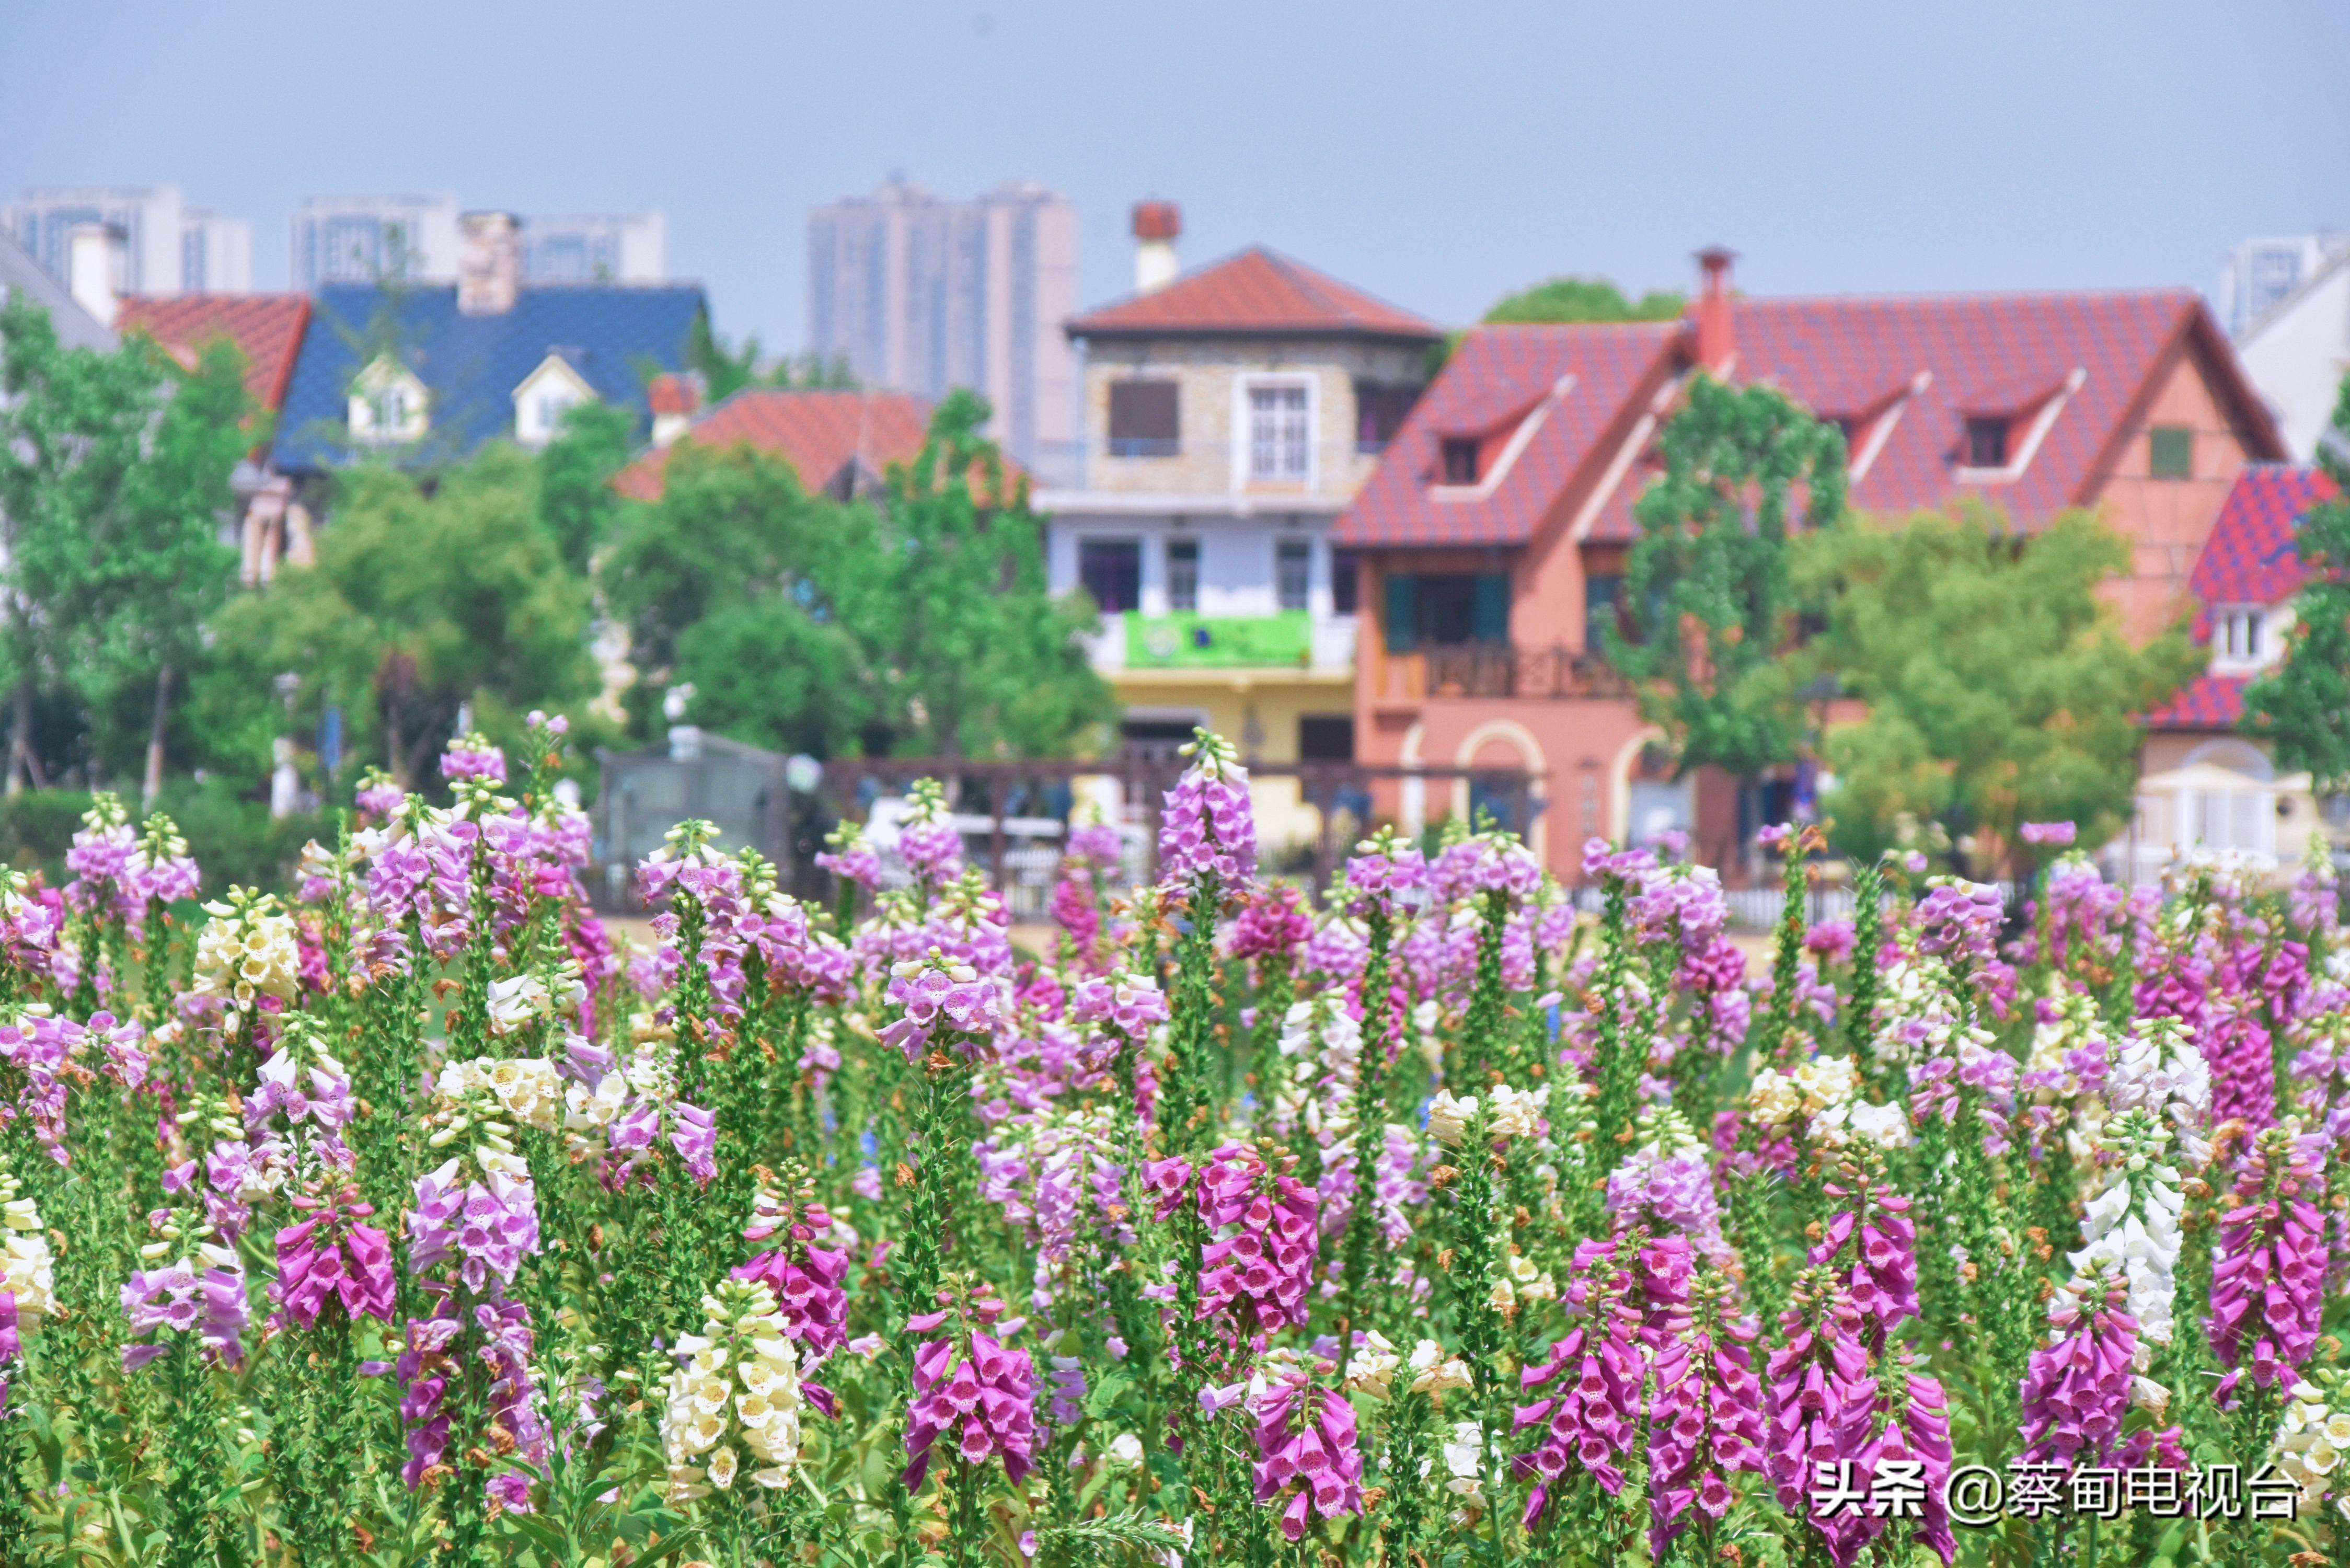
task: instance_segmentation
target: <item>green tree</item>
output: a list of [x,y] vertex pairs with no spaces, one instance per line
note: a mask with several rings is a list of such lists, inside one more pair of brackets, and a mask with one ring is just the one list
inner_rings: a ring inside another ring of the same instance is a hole
[[628,461],[635,446],[634,418],[628,410],[591,400],[567,409],[557,435],[537,454],[538,514],[570,571],[586,574],[595,551],[612,536],[622,500],[611,488],[611,479]]
[[2173,630],[2142,649],[2130,647],[2099,585],[2127,568],[2127,546],[2088,512],[2064,512],[2045,527],[2019,537],[1992,509],[1973,504],[1950,514],[1922,514],[1898,524],[1850,526],[1804,538],[1797,547],[1796,587],[1827,601],[1826,625],[1796,662],[1798,671],[1823,670],[1866,704],[1866,717],[1828,728],[1824,753],[1835,781],[1825,803],[1838,844],[1856,856],[1872,856],[1893,842],[1898,817],[1940,822],[1955,842],[1973,835],[1972,867],[1985,874],[2012,861],[2024,821],[2074,820],[2085,844],[2104,843],[2122,827],[2132,806],[2141,735],[2138,715],[2173,693],[2200,662],[2183,632]]
[[660,502],[635,509],[598,570],[605,603],[626,626],[646,692],[631,707],[649,713],[650,694],[664,687],[691,688],[694,722],[753,743],[835,754],[855,749],[944,755],[1066,753],[1112,711],[1108,691],[1087,661],[1080,638],[1093,616],[1076,595],[1055,599],[1045,590],[1041,524],[993,446],[977,433],[988,415],[984,401],[959,392],[938,409],[923,450],[911,463],[891,467],[880,495],[842,502],[806,495],[785,463],[743,449],[713,452],[682,444],[671,457]]
[[1635,302],[1607,279],[1561,276],[1512,293],[1496,303],[1481,319],[1487,324],[1555,324],[1668,321],[1679,318],[1686,308],[1685,296],[1669,291],[1649,291]]
[[193,369],[182,372],[150,338],[135,335],[111,353],[60,348],[46,313],[21,298],[0,309],[0,515],[6,517],[8,624],[5,649],[16,702],[9,782],[43,779],[29,725],[36,684],[65,686],[95,719],[101,763],[124,760],[109,720],[132,689],[148,691],[143,796],[151,804],[160,787],[174,686],[199,655],[203,623],[232,587],[235,556],[218,537],[234,503],[230,475],[255,437],[242,355],[225,340],[208,345]]
[[492,732],[526,708],[571,704],[594,693],[598,680],[588,650],[589,594],[540,521],[536,470],[529,456],[500,443],[446,472],[429,493],[413,477],[377,466],[341,475],[332,524],[321,533],[317,566],[286,571],[267,590],[234,599],[215,621],[218,666],[208,678],[204,711],[249,766],[289,722],[310,725],[328,704],[339,708],[351,724],[353,754],[376,753],[404,784],[421,783],[468,704]]
[[1789,508],[1799,497],[1805,526],[1817,531],[1841,519],[1846,503],[1846,451],[1840,434],[1768,385],[1734,389],[1700,373],[1661,438],[1664,470],[1635,504],[1639,536],[1630,550],[1624,589],[1628,634],[1612,623],[1600,628],[1606,656],[1638,686],[1644,714],[1668,731],[1679,772],[1712,765],[1746,783],[1798,753],[1803,712],[1783,657],[1795,640],[1798,605],[1789,576]]
[[663,472],[663,490],[659,501],[626,507],[611,545],[598,566],[598,580],[607,611],[629,631],[630,656],[645,686],[656,690],[670,683],[683,634],[717,614],[781,596],[801,579],[816,556],[830,548],[828,509],[805,493],[788,463],[743,444],[725,449],[702,446],[687,438],[675,447]]
[[716,336],[705,317],[697,317],[687,348],[688,365],[702,376],[708,402],[714,403],[747,387],[823,389],[852,389],[858,384],[845,359],[837,357],[827,359],[811,351],[795,358],[783,357],[762,369],[762,345],[755,334],[745,338],[738,349]]
[[2320,444],[2319,462],[2343,492],[2335,500],[2311,508],[2296,525],[2296,551],[2308,576],[2293,600],[2294,617],[2283,661],[2247,685],[2242,726],[2247,734],[2272,745],[2276,761],[2288,771],[2308,771],[2320,799],[2350,791],[2350,379],[2345,379],[2332,420],[2332,440]]

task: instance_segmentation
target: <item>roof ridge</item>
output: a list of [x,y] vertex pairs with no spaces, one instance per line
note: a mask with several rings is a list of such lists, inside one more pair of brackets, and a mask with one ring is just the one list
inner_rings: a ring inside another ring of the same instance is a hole
[[1733,308],[1740,311],[1777,305],[1854,304],[1996,303],[2008,301],[2179,298],[2200,302],[2200,291],[2188,285],[2163,285],[2135,287],[1974,289],[1874,293],[1848,291],[1816,294],[1737,294]]

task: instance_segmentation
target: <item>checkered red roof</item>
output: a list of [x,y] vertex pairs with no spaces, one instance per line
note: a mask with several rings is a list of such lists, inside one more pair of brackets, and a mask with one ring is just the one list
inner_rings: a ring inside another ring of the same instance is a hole
[[172,296],[133,296],[123,299],[114,326],[120,331],[143,330],[182,364],[192,366],[197,354],[213,338],[225,337],[234,342],[247,359],[247,389],[261,408],[274,412],[281,407],[288,378],[310,314],[310,299],[302,294],[184,294]]
[[[2220,341],[2191,291],[1737,300],[1731,379],[1773,384],[1825,417],[1880,415],[1892,421],[1882,445],[1852,492],[1856,507],[1897,514],[1977,494],[2026,524],[2092,499],[2134,404],[2182,339],[2199,328],[2212,346]],[[1690,362],[1689,335],[1681,327],[1484,328],[1471,334],[1339,526],[1339,538],[1357,545],[1437,545],[1461,542],[1449,504],[1429,494],[1437,427],[1452,420],[1456,402],[1479,397],[1513,355],[1538,354],[1555,374],[1577,369],[1583,357],[1660,346],[1646,334],[1665,333],[1680,365]],[[2011,414],[2019,444],[2035,412],[2080,374],[2019,476],[1983,483],[1959,478],[1967,416]],[[1610,457],[1576,446],[1529,473],[1477,543],[1523,544],[1585,462]],[[1638,463],[1594,522],[1593,540],[1632,538],[1632,505],[1654,468]],[[1596,436],[1620,410],[1592,408],[1577,427]],[[2247,409],[2256,449],[2274,446],[2263,413]],[[1506,350],[1496,333],[1553,333]],[[1627,393],[1638,378],[1592,378],[1591,393],[1613,384]],[[1586,390],[1580,371],[1573,402]]]
[[2218,605],[2273,606],[2293,595],[2303,579],[2303,569],[2295,549],[2295,529],[2300,517],[2312,506],[2334,498],[2338,490],[2327,474],[2314,468],[2266,463],[2247,466],[2232,487],[2190,574],[2189,587],[2199,606],[2193,631],[2198,642],[2209,640],[2211,607]]
[[2192,679],[2174,698],[2147,712],[2146,722],[2150,728],[2167,730],[2222,731],[2234,730],[2243,711],[2243,694],[2250,677],[2245,675],[2204,673]]
[[1253,247],[1182,275],[1163,286],[1070,319],[1066,328],[1072,337],[1145,336],[1161,334],[1336,334],[1432,341],[1443,336],[1438,327],[1296,261],[1263,247]]
[[[1503,545],[1525,543],[1643,381],[1672,355],[1681,329],[1674,323],[1623,325],[1479,327],[1468,333],[1396,435],[1372,476],[1338,524],[1333,539],[1341,545]],[[1500,420],[1542,408],[1542,421],[1509,466],[1482,495],[1439,498],[1430,492],[1441,475],[1440,452],[1444,437],[1483,433]],[[1553,389],[1570,376],[1564,396],[1550,399]]]

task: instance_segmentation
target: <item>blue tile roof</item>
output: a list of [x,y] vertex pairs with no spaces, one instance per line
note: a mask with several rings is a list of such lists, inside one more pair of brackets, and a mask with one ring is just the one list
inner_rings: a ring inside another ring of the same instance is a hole
[[561,355],[606,403],[630,409],[642,425],[647,417],[645,382],[656,373],[683,369],[693,322],[706,306],[699,286],[525,286],[510,312],[467,316],[457,310],[455,286],[421,286],[388,291],[373,285],[333,285],[318,289],[279,418],[272,461],[282,472],[314,472],[348,462],[356,454],[348,436],[348,395],[352,379],[389,347],[431,393],[431,432],[403,461],[423,464],[463,456],[486,440],[513,434],[515,389],[554,352]]

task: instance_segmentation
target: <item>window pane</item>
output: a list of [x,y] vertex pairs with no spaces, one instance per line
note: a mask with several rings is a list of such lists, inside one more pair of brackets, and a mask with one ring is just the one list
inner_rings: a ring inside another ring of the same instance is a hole
[[1134,540],[1082,540],[1079,545],[1079,578],[1102,614],[1121,613],[1138,608],[1140,571],[1140,544]]
[[1170,540],[1167,545],[1168,597],[1170,611],[1196,611],[1198,605],[1199,542],[1191,539]]
[[1351,762],[1354,758],[1354,721],[1350,715],[1304,715],[1299,718],[1298,753],[1301,762]]
[[1359,562],[1356,551],[1334,548],[1331,558],[1331,591],[1333,614],[1352,615],[1357,613],[1357,601]]
[[1295,386],[1279,387],[1252,387],[1249,391],[1250,476],[1260,479],[1303,480],[1310,470],[1310,436],[1306,388]]
[[1475,484],[1479,479],[1479,442],[1474,437],[1447,437],[1441,443],[1442,475],[1444,483],[1459,485]]
[[1967,463],[1973,467],[1997,468],[2004,466],[2008,460],[2007,448],[2010,421],[2002,416],[1971,416],[1967,419],[1965,428]]
[[1112,456],[1137,457],[1174,455],[1180,448],[1180,407],[1177,382],[1168,379],[1139,379],[1113,382],[1109,389],[1109,450]]
[[2192,475],[2193,435],[2191,429],[2182,426],[2159,426],[2149,429],[2149,472],[2154,478],[2187,478]]
[[1284,610],[1302,610],[1307,607],[1310,575],[1310,545],[1307,541],[1284,539],[1278,543],[1276,577],[1279,606]]

